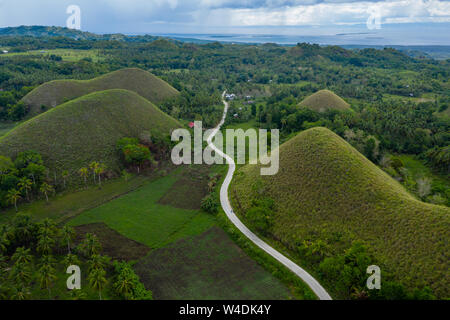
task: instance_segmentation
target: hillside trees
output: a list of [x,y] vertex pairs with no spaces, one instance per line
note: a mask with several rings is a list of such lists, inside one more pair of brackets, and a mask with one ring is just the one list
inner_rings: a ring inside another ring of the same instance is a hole
[[124,160],[128,165],[132,165],[136,166],[138,174],[140,172],[141,166],[145,163],[153,163],[154,161],[149,149],[149,148],[141,144],[139,144],[139,140],[135,138],[121,138],[117,143],[117,149],[121,154]]

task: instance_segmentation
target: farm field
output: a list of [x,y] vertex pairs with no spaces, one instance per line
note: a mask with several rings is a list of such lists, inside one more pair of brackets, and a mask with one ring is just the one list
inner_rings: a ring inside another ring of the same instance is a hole
[[[204,168],[195,167],[191,168],[180,168],[166,176],[151,182],[130,193],[95,208],[82,213],[67,223],[79,230],[98,230],[102,244],[114,256],[120,256],[128,260],[134,260],[142,254],[144,246],[151,250],[147,256],[137,261],[135,268],[141,279],[155,294],[155,299],[230,299],[234,298],[263,299],[281,299],[292,298],[290,291],[286,286],[252,260],[219,228],[215,217],[197,209],[184,209],[179,202],[168,203],[168,195],[186,198],[190,195],[178,187],[176,183],[185,183],[185,175],[198,175],[207,173]],[[136,242],[133,246],[134,250],[129,251],[134,257],[127,257],[127,252],[111,248],[121,239],[117,236],[104,236],[112,233],[106,229],[111,229],[123,236]],[[191,189],[202,187],[202,184],[191,185]],[[228,288],[224,288],[223,283],[232,283]]]
[[178,169],[167,176],[157,179],[133,192],[111,201],[91,210],[86,211],[69,221],[68,225],[75,226],[99,222],[103,222],[111,228],[117,231],[126,237],[144,244],[154,249],[161,247],[186,236],[198,234],[206,230],[214,224],[214,218],[207,214],[198,210],[183,209],[159,204],[158,201],[172,186],[182,176],[182,170]]
[[199,235],[178,241],[160,249],[152,251],[149,255],[142,259],[135,265],[135,269],[144,284],[151,288],[156,299],[240,299],[286,299],[293,298],[286,287],[253,261],[238,247],[234,244],[223,230],[217,227],[213,227]]
[[[90,186],[86,189],[76,191],[72,190],[70,192],[62,193],[50,198],[48,204],[44,199],[34,201],[31,203],[26,203],[19,207],[19,214],[29,214],[33,220],[39,221],[49,217],[59,223],[69,219],[84,211],[98,206],[135,189],[149,182],[149,178],[144,176],[135,176],[126,182],[122,178],[105,182],[100,190],[97,186]],[[5,223],[12,220],[16,214],[14,207],[4,211],[0,216],[0,223]]]
[[92,59],[93,62],[99,62],[105,60],[105,55],[101,54],[99,50],[92,49],[90,50],[65,49],[43,49],[41,50],[32,50],[24,52],[11,52],[4,54],[0,54],[0,59],[3,55],[3,57],[19,56],[24,55],[38,55],[36,56],[56,55],[61,57],[63,61],[71,62],[75,62],[87,58]]

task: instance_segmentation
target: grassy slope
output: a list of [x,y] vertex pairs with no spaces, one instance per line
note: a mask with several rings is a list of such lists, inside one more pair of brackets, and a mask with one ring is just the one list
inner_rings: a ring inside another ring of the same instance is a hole
[[331,91],[327,90],[321,90],[309,96],[300,102],[299,105],[307,107],[315,111],[322,112],[331,109],[341,110],[345,110],[349,108],[349,104],[342,99]]
[[23,100],[30,108],[30,115],[35,115],[42,112],[41,106],[44,105],[49,108],[54,107],[62,103],[82,96],[89,93],[111,89],[126,89],[137,93],[148,100],[154,103],[158,103],[177,94],[178,91],[162,80],[148,72],[137,68],[128,68],[112,72],[102,76],[89,80],[56,80],[45,83],[35,89],[25,96]]
[[[341,138],[325,128],[315,128],[305,131],[280,146],[280,169],[277,175],[259,177],[259,166],[246,165],[235,175],[230,192],[235,208],[242,214],[248,209],[257,190],[263,189],[265,194],[276,201],[276,215],[272,234],[289,248],[295,250],[302,241],[315,236],[330,235],[334,233],[350,233],[354,239],[361,239],[370,244],[376,257],[383,263],[383,269],[394,273],[396,278],[401,281],[408,287],[424,284],[428,285],[441,297],[449,296],[448,278],[449,260],[449,245],[446,241],[449,237],[450,208],[432,205],[418,201],[404,190],[402,186],[373,164]],[[264,188],[257,186],[261,180]],[[341,250],[331,242],[335,250]]]
[[147,100],[135,93],[127,90],[113,89],[89,94],[56,107],[21,124],[0,138],[0,154],[14,157],[18,152],[26,150],[34,150],[42,154],[46,165],[52,172],[56,171],[58,176],[64,169],[74,173],[80,168],[87,165],[94,160],[103,162],[111,169],[118,169],[119,161],[115,148],[117,140],[123,137],[136,137],[145,130],[149,131],[153,134],[169,135],[172,129],[182,127],[177,121],[164,113]]

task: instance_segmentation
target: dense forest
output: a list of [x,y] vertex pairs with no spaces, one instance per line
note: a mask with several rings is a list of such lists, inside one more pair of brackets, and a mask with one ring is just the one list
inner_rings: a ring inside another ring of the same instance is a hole
[[[101,37],[83,33],[65,36],[46,30],[40,37],[29,35],[10,35],[0,37],[0,46],[9,52],[0,56],[0,120],[5,124],[27,119],[27,107],[20,99],[43,82],[58,79],[89,79],[125,67],[138,67],[151,72],[169,83],[182,93],[178,97],[159,105],[162,110],[175,117],[188,121],[203,120],[205,127],[212,127],[221,115],[220,93],[225,89],[236,94],[237,98],[232,104],[234,117],[227,119],[229,123],[254,121],[258,127],[280,128],[284,140],[299,131],[316,126],[326,126],[348,141],[375,163],[385,167],[397,179],[405,182],[409,179],[401,161],[390,155],[403,154],[414,155],[444,177],[450,173],[450,126],[448,114],[450,99],[450,60],[435,60],[422,57],[414,58],[394,49],[386,48],[379,50],[370,48],[349,50],[336,46],[322,46],[304,43],[289,47],[269,43],[260,45],[226,44],[215,42],[204,44],[186,43],[157,37]],[[329,89],[350,103],[351,109],[344,111],[331,110],[320,113],[297,105],[301,100],[320,89]],[[438,201],[448,204],[450,196],[448,186],[435,186],[434,194],[440,197]],[[70,59],[64,56],[71,52]]]

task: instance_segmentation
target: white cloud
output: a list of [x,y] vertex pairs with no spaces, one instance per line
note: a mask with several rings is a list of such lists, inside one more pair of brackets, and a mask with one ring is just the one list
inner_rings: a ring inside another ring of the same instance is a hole
[[44,25],[64,25],[67,17],[65,13],[66,7],[71,4],[76,4],[80,6],[82,11],[82,28],[86,30],[97,31],[125,32],[140,31],[142,26],[158,22],[170,25],[180,25],[205,27],[274,26],[339,25],[365,23],[369,15],[370,10],[378,10],[381,15],[382,23],[444,22],[450,22],[450,2],[434,0],[368,0],[364,1],[350,0],[93,0],[0,0],[0,26],[43,24]]
[[283,7],[275,9],[262,8],[252,9],[217,9],[211,10],[208,19],[203,22],[214,25],[228,21],[231,26],[290,26],[313,25],[348,24],[354,24],[365,23],[371,11],[379,11],[383,22],[409,23],[412,22],[450,22],[450,2],[439,1],[435,0],[428,1],[416,0],[403,0],[399,1],[365,2],[337,2],[333,3],[329,2],[325,2],[312,5],[300,5],[289,7]]

